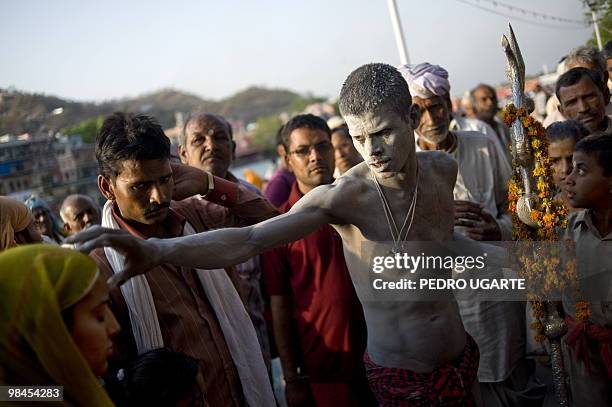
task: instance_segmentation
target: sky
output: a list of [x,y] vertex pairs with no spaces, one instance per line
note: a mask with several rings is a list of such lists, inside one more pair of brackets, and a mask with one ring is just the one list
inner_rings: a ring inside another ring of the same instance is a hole
[[[53,95],[80,101],[96,101],[135,96],[165,88],[175,88],[209,99],[220,99],[251,86],[281,88],[328,97],[337,96],[343,81],[354,68],[370,62],[400,63],[386,0],[175,0],[171,1],[143,0],[118,1],[64,0],[0,0],[0,87]],[[411,63],[428,62],[444,66],[450,73],[451,93],[457,96],[480,82],[496,84],[504,80],[505,60],[500,41],[509,20],[513,24],[523,55],[528,74],[540,72],[545,64],[553,71],[559,59],[573,47],[584,44],[591,35],[592,28],[550,28],[544,24],[557,24],[540,20],[541,24],[530,24],[486,12],[457,0],[396,0]],[[551,15],[574,19],[583,19],[583,3],[579,0],[504,0],[508,4]],[[504,8],[495,8],[484,0],[468,0],[473,3],[507,13]]]

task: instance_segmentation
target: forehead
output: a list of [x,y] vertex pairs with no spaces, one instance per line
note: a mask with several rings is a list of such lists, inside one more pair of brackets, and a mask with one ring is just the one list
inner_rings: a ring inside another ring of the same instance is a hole
[[493,92],[488,88],[484,87],[479,87],[481,88],[477,88],[474,92],[474,96],[478,98],[479,97],[495,97],[495,93]]
[[389,107],[383,107],[375,112],[367,112],[361,115],[349,115],[345,116],[345,120],[352,136],[363,135],[375,133],[385,128],[393,128],[399,125],[403,121],[399,114]]
[[560,99],[568,98],[576,95],[599,90],[593,81],[589,77],[583,76],[580,80],[573,85],[562,87],[559,89],[559,93]]
[[572,155],[575,144],[574,138],[569,137],[559,140],[550,142],[549,147],[549,155],[553,156],[566,155]]
[[79,197],[70,201],[67,206],[67,209],[72,210],[79,210],[88,209],[92,207],[93,207],[93,203],[88,199],[83,197]]
[[225,122],[219,118],[211,116],[206,116],[204,117],[198,117],[189,121],[187,125],[186,130],[187,134],[198,133],[205,133],[210,131],[215,132],[228,132],[228,128]]
[[444,103],[444,99],[441,96],[435,95],[429,98],[422,98],[415,96],[413,98],[413,103],[417,104],[419,106],[432,106],[442,104]]
[[297,128],[292,131],[289,137],[289,143],[291,146],[306,145],[314,144],[323,141],[328,140],[329,142],[330,138],[329,135],[324,131],[320,129],[314,129],[302,127],[303,128]]
[[170,164],[170,160],[166,158],[162,159],[148,160],[125,160],[121,162],[121,172],[116,176],[117,181],[128,182],[138,182],[153,181],[163,176],[172,174],[172,170]]

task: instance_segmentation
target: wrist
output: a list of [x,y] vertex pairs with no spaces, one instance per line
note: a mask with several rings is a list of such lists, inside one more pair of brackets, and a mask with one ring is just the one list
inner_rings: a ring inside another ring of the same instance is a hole
[[214,189],[214,176],[211,172],[205,171],[204,171],[206,175],[206,185],[205,189],[201,195],[205,198],[210,195],[210,194]]

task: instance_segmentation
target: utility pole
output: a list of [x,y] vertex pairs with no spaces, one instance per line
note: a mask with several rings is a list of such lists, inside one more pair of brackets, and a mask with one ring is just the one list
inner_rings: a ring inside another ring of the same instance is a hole
[[597,5],[595,1],[588,1],[586,2],[590,9],[592,14],[592,22],[593,20],[594,29],[599,50],[601,51],[603,48],[600,32],[597,20],[596,5]]
[[399,55],[401,64],[404,65],[409,63],[409,59],[407,49],[405,44],[403,32],[397,10],[396,0],[387,0],[389,11],[394,32]]

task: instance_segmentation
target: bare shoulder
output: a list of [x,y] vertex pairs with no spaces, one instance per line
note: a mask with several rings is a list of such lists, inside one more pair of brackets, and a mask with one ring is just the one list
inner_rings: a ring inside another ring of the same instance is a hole
[[417,153],[417,158],[420,170],[420,175],[424,181],[426,181],[432,185],[442,184],[453,188],[456,182],[458,167],[456,160],[450,155],[441,151],[423,151]]
[[328,213],[341,211],[357,197],[367,189],[367,181],[368,167],[362,162],[335,180],[333,184],[322,185],[315,188],[304,196],[292,209],[298,206],[298,210],[314,207],[322,208],[330,212]]

